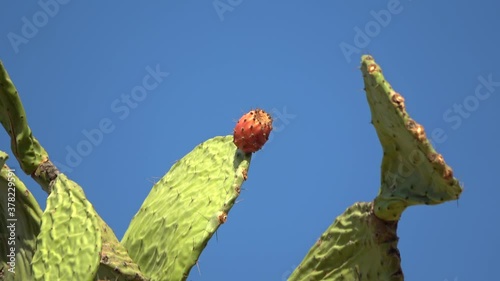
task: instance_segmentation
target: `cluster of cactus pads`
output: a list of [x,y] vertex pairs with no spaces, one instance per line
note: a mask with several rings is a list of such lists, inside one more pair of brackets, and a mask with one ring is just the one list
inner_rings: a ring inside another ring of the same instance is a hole
[[[242,185],[247,178],[252,154],[262,148],[272,131],[272,117],[260,108],[246,114],[238,121],[232,135],[214,137],[198,145],[180,160],[156,183],[131,222],[122,240],[119,240],[86,198],[83,189],[54,166],[47,153],[31,132],[20,98],[2,63],[0,61],[0,121],[11,138],[11,149],[23,171],[34,179],[48,195],[46,209],[42,210],[31,193],[6,163],[8,155],[0,150],[0,280],[79,280],[148,280],[152,281],[185,280],[212,236],[227,219],[228,214],[240,194]],[[451,169],[433,148],[426,136],[423,127],[410,118],[401,95],[394,91],[383,75],[380,67],[371,56],[363,55],[361,65],[366,93],[372,116],[372,121],[383,148],[380,194],[371,202],[359,202],[350,207],[323,233],[288,280],[347,280],[404,280],[398,247],[397,224],[406,207],[418,204],[432,205],[458,199],[462,190]],[[11,208],[15,208],[15,233],[8,230],[13,221]]]

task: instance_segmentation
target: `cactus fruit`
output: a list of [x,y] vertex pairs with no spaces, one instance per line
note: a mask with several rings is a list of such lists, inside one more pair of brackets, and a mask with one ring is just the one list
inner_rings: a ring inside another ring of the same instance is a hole
[[244,154],[233,145],[233,137],[229,135],[212,138],[198,145],[180,160],[176,162],[164,177],[157,182],[139,210],[132,220],[122,240],[122,244],[127,248],[129,254],[147,276],[156,281],[163,280],[186,280],[189,271],[196,263],[201,252],[220,225],[226,222],[228,214],[240,193],[242,184],[245,179],[250,163],[252,154]]
[[33,195],[16,175],[5,163],[7,159],[7,154],[0,151],[0,230],[0,272],[0,280],[10,281],[13,280],[32,280],[33,273],[32,272],[31,262],[36,249],[36,238],[40,231],[40,224],[42,215],[42,211]]
[[396,234],[397,223],[383,221],[375,216],[372,209],[372,203],[356,203],[339,216],[334,222],[320,237],[300,264],[289,277],[288,281],[311,281],[315,280],[330,281],[348,281],[355,280],[378,281],[403,281],[404,277],[401,269],[399,252],[397,248],[398,238]]
[[370,55],[363,55],[361,61],[361,69],[363,76],[365,89],[372,116],[372,121],[383,149],[381,184],[380,190],[374,205],[376,215],[385,220],[398,220],[406,207],[419,204],[435,205],[448,201],[458,199],[462,191],[459,181],[453,177],[452,169],[445,162],[442,156],[436,152],[426,136],[424,128],[409,116],[404,103],[404,98],[392,88],[385,78],[380,67]]
[[53,184],[51,193],[48,197],[46,209],[42,216],[41,230],[37,240],[37,250],[33,258],[33,269],[35,280],[86,280],[90,281],[94,279],[100,262],[100,254],[102,243],[98,217],[93,207],[86,198],[81,187],[69,179],[63,174],[59,174]]
[[252,153],[260,150],[267,141],[272,130],[272,117],[268,113],[261,109],[255,109],[245,114],[240,118],[235,127],[233,132],[234,144],[245,153]]

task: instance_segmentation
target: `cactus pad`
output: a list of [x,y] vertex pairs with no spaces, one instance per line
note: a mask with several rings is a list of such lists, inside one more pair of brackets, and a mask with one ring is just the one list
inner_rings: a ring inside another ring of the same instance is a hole
[[106,280],[113,281],[144,281],[148,280],[140,271],[138,265],[134,263],[121,243],[117,239],[111,228],[103,221],[101,221],[102,244],[101,259],[99,268],[96,275],[96,281]]
[[93,280],[99,266],[101,246],[101,234],[98,216],[93,207],[87,200],[81,187],[63,174],[59,174],[50,187],[52,191],[48,197],[46,209],[42,217],[41,230],[37,240],[37,250],[33,259],[33,269],[35,280]]
[[32,136],[32,131],[28,125],[26,115],[17,91],[1,61],[0,62],[0,121],[11,138],[11,149],[26,174],[32,174],[41,163],[47,160],[47,154],[36,138]]
[[437,153],[427,137],[423,127],[410,117],[406,109],[403,97],[392,88],[385,78],[380,67],[370,55],[362,55],[361,70],[363,75],[366,94],[372,116],[372,121],[383,149],[383,157],[381,171],[381,187],[378,195],[374,202],[374,209],[377,216],[385,220],[398,220],[406,207],[421,204],[434,205],[459,198],[462,190],[457,179],[453,177],[452,169],[445,163],[443,156]]
[[212,138],[200,144],[184,157],[173,165],[167,174],[154,186],[138,212],[134,217],[122,241],[134,261],[139,265],[141,270],[154,281],[165,280],[185,280],[190,270],[197,261],[199,256],[218,227],[226,221],[228,214],[241,190],[241,186],[246,177],[251,159],[251,154],[245,154],[234,145],[232,136]]
[[393,281],[403,281],[404,277],[401,269],[399,252],[397,248],[398,238],[396,234],[397,222],[386,222],[376,217],[372,210],[372,203],[356,203],[339,216],[334,222],[321,236],[306,256],[302,262],[289,277],[288,281],[351,281],[355,280],[378,281],[382,280]]
[[[31,265],[31,261],[36,249],[36,238],[40,230],[40,224],[42,215],[42,211],[33,195],[16,175],[5,163],[8,155],[0,151],[0,230],[0,265],[1,269],[0,274],[0,280],[33,280],[33,274]],[[11,269],[10,265],[16,266]]]

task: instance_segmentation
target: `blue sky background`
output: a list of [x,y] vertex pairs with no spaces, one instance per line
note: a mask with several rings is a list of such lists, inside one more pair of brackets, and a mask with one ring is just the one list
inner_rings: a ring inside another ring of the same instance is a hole
[[[0,11],[0,56],[20,92],[33,132],[56,162],[67,164],[68,149],[74,150],[87,138],[82,131],[98,129],[102,121],[113,127],[74,168],[66,169],[68,176],[81,184],[94,207],[120,238],[152,186],[151,181],[165,173],[173,163],[202,141],[215,136],[231,134],[236,119],[254,107],[264,108],[274,116],[276,129],[265,149],[255,154],[240,203],[233,208],[226,223],[218,230],[218,242],[213,238],[199,259],[201,276],[195,266],[188,280],[285,280],[321,234],[353,202],[372,200],[378,192],[382,151],[373,127],[358,65],[362,53],[372,54],[395,89],[404,95],[409,113],[430,132],[441,128],[446,136],[436,146],[465,188],[461,200],[436,206],[411,207],[404,214],[398,229],[403,270],[408,281],[456,281],[497,280],[500,243],[498,160],[500,156],[498,126],[500,99],[500,84],[483,90],[481,100],[474,96],[479,76],[500,82],[498,33],[500,5],[497,1],[394,1],[271,1],[221,0],[216,6],[229,5],[229,10],[218,13],[212,1],[85,2],[63,0],[46,13],[37,1],[8,1]],[[125,114],[124,103],[119,98],[141,84],[148,67],[170,73],[147,92],[146,96]],[[22,177],[44,208],[46,196],[34,182]],[[4,132],[0,137],[0,149],[10,152],[9,140]],[[340,46],[348,45],[360,52],[345,55]],[[358,29],[368,34],[364,41],[354,40]],[[37,29],[24,28],[23,17]],[[19,167],[12,155],[8,165]],[[374,14],[391,16],[377,21]]]

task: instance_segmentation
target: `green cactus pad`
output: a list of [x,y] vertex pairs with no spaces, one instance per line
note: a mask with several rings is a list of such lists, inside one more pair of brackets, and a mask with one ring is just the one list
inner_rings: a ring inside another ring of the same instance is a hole
[[40,231],[40,227],[42,211],[34,197],[21,180],[16,175],[5,163],[8,155],[0,150],[0,230],[0,269],[0,280],[33,280],[33,274],[31,265],[31,261],[36,249],[36,238]]
[[287,281],[352,281],[356,280],[377,281],[403,281],[404,277],[401,269],[399,252],[397,248],[398,238],[396,234],[397,222],[386,222],[376,217],[372,210],[372,203],[355,203],[335,220],[332,224],[321,236],[305,257],[302,262],[292,273]]
[[27,122],[26,114],[17,91],[1,61],[0,62],[0,122],[11,137],[11,147],[12,151],[19,162],[23,171],[27,174],[32,174],[40,164],[48,159],[47,153],[32,134],[32,132]]
[[99,265],[102,242],[98,216],[93,207],[87,200],[81,187],[63,174],[59,174],[57,178],[52,182],[51,192],[47,200],[47,205],[42,217],[41,230],[37,240],[37,250],[33,259],[33,269],[35,280],[94,280]]
[[101,259],[99,268],[96,275],[95,281],[109,280],[110,281],[146,281],[148,280],[139,269],[138,265],[133,262],[123,245],[119,242],[111,228],[103,221],[101,221],[102,244]]
[[245,154],[234,146],[232,136],[212,138],[200,144],[182,159],[175,163],[167,174],[155,185],[138,212],[134,217],[122,241],[133,260],[137,262],[143,272],[154,281],[167,280],[186,280],[189,271],[196,263],[199,256],[218,227],[225,222],[228,214],[240,192],[242,183],[246,178],[251,159],[251,154]]
[[361,70],[363,75],[366,94],[372,116],[372,121],[383,149],[383,157],[381,169],[381,187],[379,193],[374,202],[375,214],[385,220],[399,220],[402,213],[408,206],[421,204],[434,205],[459,198],[462,189],[457,179],[453,177],[452,169],[446,164],[442,156],[436,152],[426,136],[424,128],[409,116],[406,110],[403,97],[395,91],[385,79],[380,67],[370,55],[362,55]]

